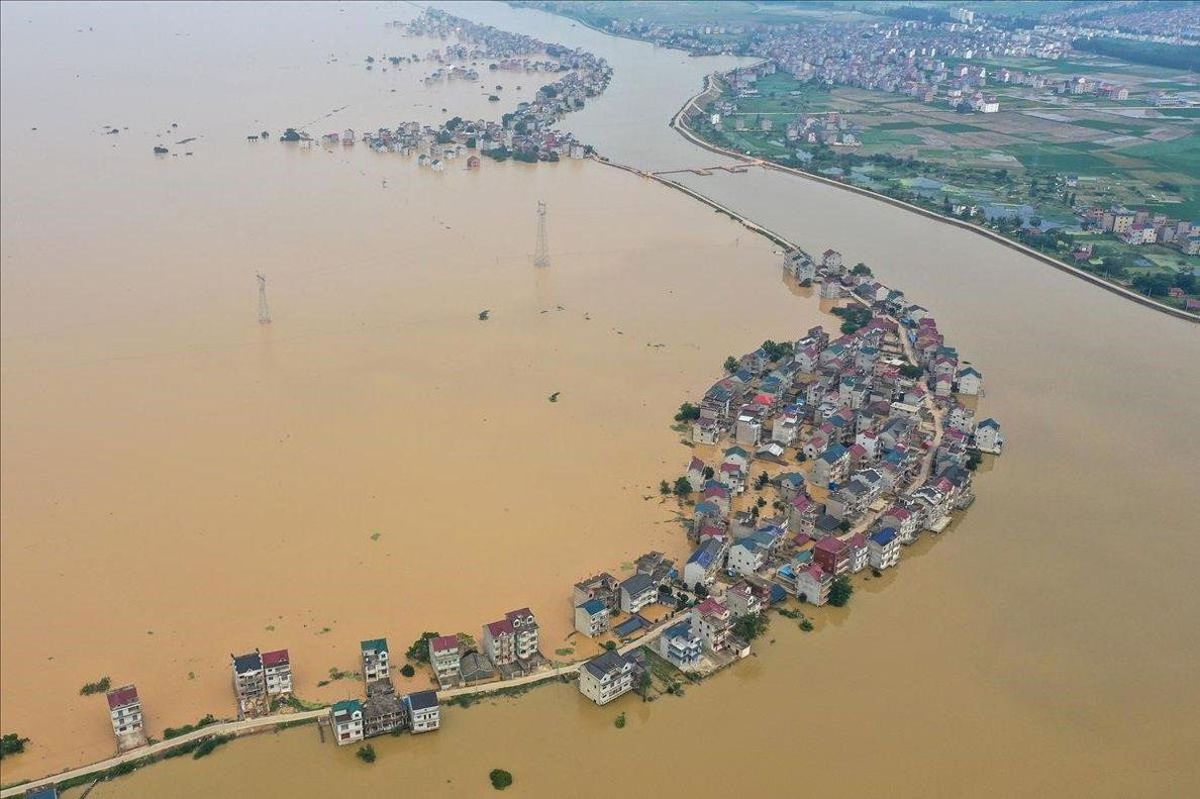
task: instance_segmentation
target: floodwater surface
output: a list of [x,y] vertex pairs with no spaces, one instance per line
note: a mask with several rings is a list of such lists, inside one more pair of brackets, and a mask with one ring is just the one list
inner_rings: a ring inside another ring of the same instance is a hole
[[[97,25],[104,44],[67,63],[30,64],[76,37],[73,16],[4,8],[3,521],[3,726],[35,741],[4,770],[5,782],[99,757],[112,748],[101,700],[75,697],[78,686],[103,674],[138,682],[153,729],[232,709],[226,654],[253,646],[290,646],[306,699],[357,694],[359,684],[313,687],[330,666],[352,667],[358,638],[383,634],[404,645],[423,629],[468,630],[511,607],[530,603],[556,641],[568,630],[568,584],[653,547],[678,553],[684,544],[669,507],[646,497],[689,456],[667,425],[676,404],[706,385],[724,357],[768,338],[791,339],[820,318],[816,302],[788,292],[769,247],[726,218],[651,182],[591,163],[422,173],[412,163],[355,149],[301,152],[270,142],[243,146],[242,132],[313,118],[358,99],[331,127],[384,125],[368,103],[439,104],[421,87],[376,92],[380,78],[347,63],[392,47],[383,23],[407,7],[301,7],[267,37],[245,29],[218,50],[215,19],[246,23],[231,6],[137,23],[196,37],[189,73],[219,75],[184,92],[168,35],[149,40],[146,53],[114,52],[126,33]],[[488,795],[487,771],[505,767],[526,796],[762,792],[795,786],[830,794],[1180,796],[1199,790],[1199,596],[1189,588],[1199,561],[1190,496],[1200,455],[1200,337],[1196,326],[1149,311],[971,234],[819,183],[754,170],[742,175],[688,176],[684,182],[817,252],[833,246],[933,311],[951,344],[986,375],[985,413],[1002,420],[1009,447],[977,481],[978,502],[943,535],[908,550],[894,574],[861,583],[848,609],[821,609],[812,634],[779,616],[752,658],[678,697],[645,703],[630,695],[601,710],[564,684],[466,709],[446,708],[438,734],[376,740],[379,760],[369,767],[304,728],[237,741],[200,763],[181,758],[99,786],[92,796],[337,795],[397,785],[419,796]],[[597,33],[559,18],[497,5],[466,5],[459,13],[603,54],[616,68],[610,93],[563,123],[608,156],[651,170],[716,163],[664,126],[714,63]],[[68,72],[90,75],[125,59],[143,65],[146,85],[117,102],[76,88]],[[193,158],[153,159],[153,133],[186,113],[189,129],[206,133]],[[536,200],[550,204],[551,269],[531,268]],[[274,324],[254,323],[254,270],[268,272]],[[14,49],[12,17],[40,24]],[[133,135],[99,136],[100,124],[129,124]]]

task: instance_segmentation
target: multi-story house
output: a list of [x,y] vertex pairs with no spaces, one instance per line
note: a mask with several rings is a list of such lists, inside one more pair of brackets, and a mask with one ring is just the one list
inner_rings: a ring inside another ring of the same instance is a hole
[[814,563],[795,572],[795,585],[798,598],[805,602],[818,606],[825,604],[828,599],[833,580],[833,575],[823,569],[818,564]]
[[378,679],[390,679],[390,655],[386,638],[363,640],[360,645],[364,679],[368,683]]
[[692,628],[702,639],[706,648],[714,652],[719,652],[726,648],[733,621],[732,614],[726,606],[714,598],[710,597],[692,608],[690,616]]
[[594,637],[601,634],[609,629],[611,618],[611,611],[600,599],[591,599],[575,607],[575,629],[587,637]]
[[867,567],[869,560],[869,547],[867,539],[862,533],[857,533],[846,540],[849,550],[850,564],[849,569],[851,573],[858,573]]
[[573,605],[579,606],[593,599],[601,601],[610,612],[616,612],[620,606],[619,582],[615,577],[605,571],[575,584],[573,594]]
[[460,684],[462,680],[460,649],[457,636],[439,636],[429,640],[430,662],[439,684],[443,689]]
[[135,686],[131,684],[109,691],[106,695],[112,726],[117,739],[119,752],[145,745],[148,741],[144,729],[144,720],[140,700]]
[[844,540],[831,536],[818,541],[813,550],[813,560],[825,571],[835,576],[844,574],[850,571],[851,560],[849,544]]
[[981,451],[996,454],[1000,454],[1002,450],[1004,439],[1000,431],[1000,425],[996,420],[989,418],[979,422],[975,430],[975,446]]
[[834,443],[827,448],[814,463],[812,470],[812,477],[815,484],[823,486],[833,482],[839,482],[845,477],[849,467],[849,454],[846,448],[840,444]]
[[233,684],[238,702],[238,719],[266,715],[269,711],[269,705],[263,660],[258,650],[239,656],[232,655]]
[[683,620],[667,628],[659,638],[658,643],[659,654],[669,662],[682,670],[694,670],[699,664],[703,654],[703,640],[693,631],[689,620]]
[[693,553],[685,564],[683,578],[686,585],[692,587],[698,584],[707,585],[714,577],[716,572],[721,566],[724,560],[728,541],[718,538],[708,538]]
[[919,519],[917,515],[910,510],[900,505],[894,505],[881,516],[880,521],[883,526],[892,528],[897,530],[898,536],[902,544],[910,544],[915,540],[920,531]]
[[605,652],[587,663],[580,669],[580,676],[578,685],[580,692],[598,705],[604,705],[632,689],[636,667],[635,661],[613,650]]
[[407,694],[402,701],[407,712],[409,727],[412,733],[417,734],[437,730],[440,725],[440,707],[437,692],[430,690]]
[[657,590],[651,579],[650,575],[642,573],[637,573],[623,581],[620,586],[621,602],[621,610],[627,613],[637,613],[645,607],[655,602],[657,598]]
[[900,540],[894,528],[885,528],[869,536],[869,561],[872,568],[882,570],[894,566],[898,563],[900,555]]
[[495,665],[499,665],[528,660],[538,653],[539,639],[539,629],[535,618],[528,608],[506,613],[504,619],[484,625],[483,630],[483,643],[485,652]]
[[333,728],[336,741],[338,745],[349,745],[362,740],[364,736],[364,728],[362,703],[357,700],[350,699],[337,702],[330,709],[331,724]]
[[730,573],[736,575],[752,574],[762,568],[766,562],[768,550],[751,536],[743,539],[732,545],[729,550],[726,569]]
[[744,579],[728,588],[724,596],[724,603],[729,609],[735,618],[760,614],[764,610],[766,602],[763,594]]
[[280,697],[290,695],[293,690],[293,683],[289,652],[285,649],[262,653],[262,660],[266,684],[266,690],[269,697]]

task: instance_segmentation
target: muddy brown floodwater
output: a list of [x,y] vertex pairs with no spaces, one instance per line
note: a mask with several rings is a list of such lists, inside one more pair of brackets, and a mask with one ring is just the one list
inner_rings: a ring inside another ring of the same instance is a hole
[[[678,553],[684,544],[669,507],[645,497],[688,458],[667,424],[678,401],[704,387],[724,357],[768,338],[790,338],[822,318],[816,301],[787,291],[768,244],[678,193],[599,164],[499,165],[435,175],[359,148],[299,152],[273,142],[245,145],[245,132],[334,115],[331,130],[428,115],[501,113],[458,86],[434,97],[414,79],[360,70],[365,54],[409,50],[381,25],[408,7],[298,6],[276,17],[269,7],[5,7],[3,15],[2,525],[3,727],[34,739],[27,753],[3,763],[4,782],[100,758],[112,748],[101,699],[77,697],[77,687],[104,674],[138,683],[153,732],[209,712],[232,715],[226,654],[255,645],[292,648],[301,695],[315,699],[357,693],[357,684],[314,688],[329,667],[351,668],[358,639],[383,633],[404,646],[423,629],[469,630],[512,606],[531,604],[554,642],[568,630],[567,587],[577,577],[656,547]],[[377,739],[378,762],[368,767],[302,728],[240,740],[201,762],[180,758],[98,787],[92,797],[338,795],[402,784],[412,796],[488,795],[487,771],[508,768],[524,796],[720,795],[794,787],[834,794],[1176,796],[1198,791],[1200,598],[1189,586],[1199,562],[1192,491],[1200,452],[1198,327],[1148,311],[968,233],[809,181],[754,171],[685,179],[686,183],[816,251],[833,246],[932,310],[951,342],[987,376],[986,413],[1002,420],[1010,447],[978,481],[976,505],[939,539],[908,550],[894,574],[861,583],[849,609],[822,609],[812,634],[779,617],[753,658],[677,698],[594,707],[567,684],[445,713],[437,735]],[[614,159],[654,169],[715,164],[664,125],[715,62],[608,37],[544,14],[472,3],[458,13],[600,53],[617,69],[610,92],[565,123]],[[536,200],[549,203],[552,268],[538,272],[530,264]],[[154,135],[177,120],[195,156],[154,160]],[[274,324],[254,323],[254,270],[268,273]],[[130,125],[118,136],[100,136],[101,124]]]

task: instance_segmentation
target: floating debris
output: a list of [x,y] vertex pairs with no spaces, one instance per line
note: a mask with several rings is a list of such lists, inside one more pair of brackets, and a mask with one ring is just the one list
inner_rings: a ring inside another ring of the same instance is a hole
[[549,396],[549,402],[556,403],[558,400],[559,395],[560,397],[561,392],[555,392]]
[[154,154],[159,155],[166,155],[169,151],[167,148],[160,145],[156,145],[153,149]]
[[480,311],[478,315],[478,319],[482,321],[487,321],[490,316],[490,312],[489,308],[484,310]]

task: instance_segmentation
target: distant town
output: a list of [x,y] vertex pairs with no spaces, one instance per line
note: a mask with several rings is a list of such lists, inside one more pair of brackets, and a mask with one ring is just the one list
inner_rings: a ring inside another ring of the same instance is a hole
[[1200,313],[1196,272],[1200,264],[1200,78],[1200,5],[1138,2],[1079,4],[1061,10],[1035,3],[1023,5],[904,6],[896,4],[817,4],[739,13],[736,6],[722,6],[722,21],[705,21],[699,8],[684,14],[668,3],[623,4],[536,2],[522,4],[558,13],[605,31],[703,55],[726,53],[760,58],[761,63],[725,73],[686,122],[705,142],[916,205],[950,219],[969,221],[1099,278],[1192,314]]
[[[436,127],[413,121],[362,132],[349,129],[316,135],[299,128],[287,128],[279,140],[309,147],[316,140],[325,146],[352,145],[360,141],[377,152],[417,155],[417,166],[443,172],[450,163],[461,159],[467,169],[479,169],[481,156],[498,161],[511,159],[532,163],[584,158],[592,149],[554,126],[565,114],[583,108],[588,99],[598,96],[607,88],[612,72],[606,61],[587,52],[545,42],[526,35],[506,32],[434,9],[425,9],[413,22],[393,24],[407,35],[446,39],[454,36],[457,41],[422,55],[367,56],[364,61],[366,70],[394,68],[423,61],[440,65],[422,80],[427,85],[445,81],[518,80],[553,79],[539,88],[533,101],[521,101],[498,122],[453,117]],[[483,90],[501,92],[503,83],[491,87],[480,85]],[[499,102],[499,94],[489,94],[489,100]]]

